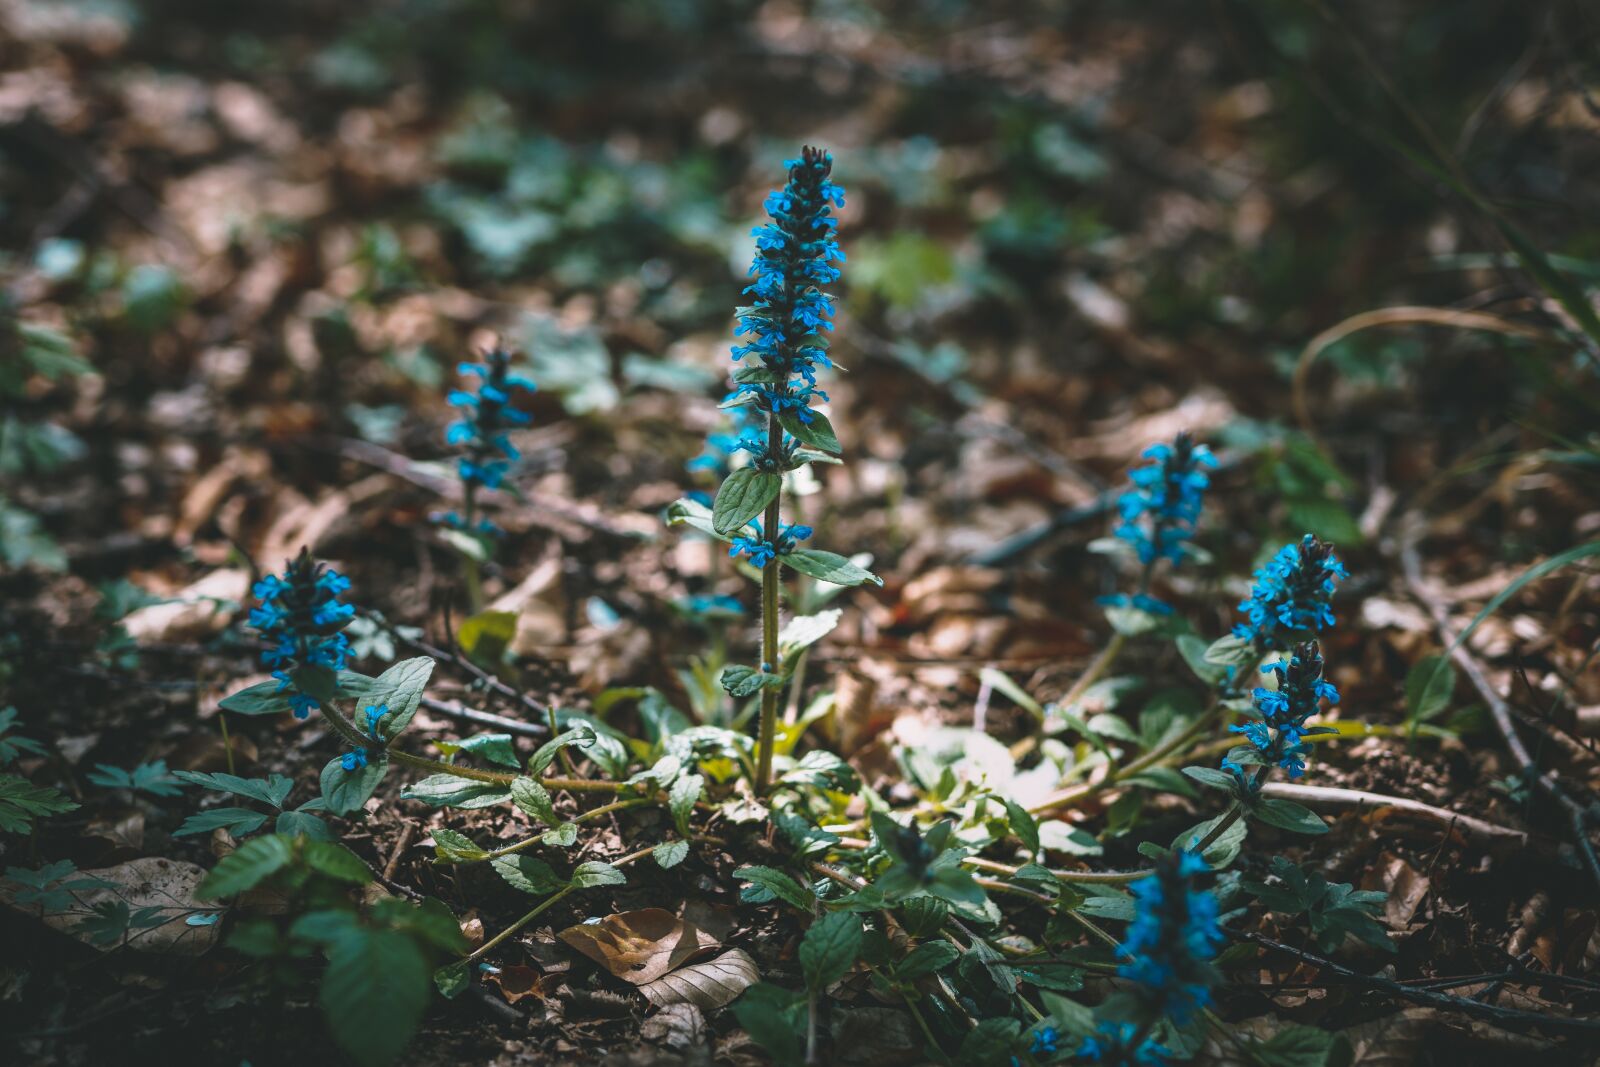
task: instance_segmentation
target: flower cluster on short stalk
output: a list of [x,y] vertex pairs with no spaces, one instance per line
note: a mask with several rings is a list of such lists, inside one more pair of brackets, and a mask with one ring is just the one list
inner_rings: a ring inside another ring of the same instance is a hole
[[1299,542],[1286,545],[1255,573],[1251,595],[1238,605],[1247,619],[1234,627],[1234,636],[1252,642],[1258,650],[1283,649],[1292,641],[1305,639],[1333,625],[1335,621],[1329,602],[1338,581],[1348,577],[1346,569],[1333,552],[1333,547],[1307,533]]
[[1165,1018],[1181,1026],[1210,1001],[1210,989],[1217,976],[1211,962],[1222,942],[1217,899],[1212,893],[1195,887],[1194,876],[1210,872],[1204,860],[1197,854],[1181,849],[1158,860],[1152,874],[1135,882],[1131,887],[1136,900],[1136,915],[1117,951],[1125,961],[1117,973],[1137,983],[1137,994],[1152,1017]]
[[787,524],[780,527],[779,534],[775,541],[763,537],[762,525],[759,520],[754,520],[749,524],[754,530],[754,536],[738,536],[733,539],[729,552],[730,557],[746,556],[754,568],[763,568],[774,558],[788,554],[796,548],[798,541],[810,538],[813,532],[812,527],[801,524]]
[[348,638],[341,632],[354,617],[354,607],[337,599],[351,587],[348,578],[314,561],[304,548],[298,556],[287,563],[282,575],[269,575],[255,583],[252,592],[259,604],[250,611],[249,624],[260,632],[268,644],[261,656],[279,682],[279,691],[292,690],[288,700],[296,717],[303,719],[320,706],[318,700],[298,688],[291,672],[300,667],[319,666],[335,671],[344,669],[349,655]]
[[1077,1052],[1079,1059],[1120,1067],[1164,1067],[1174,1055],[1173,1051],[1147,1036],[1148,1029],[1135,1022],[1108,1019],[1100,1021],[1095,1032],[1084,1039]]
[[[1302,738],[1327,728],[1306,727],[1306,720],[1319,712],[1321,700],[1336,705],[1340,698],[1337,688],[1323,677],[1324,663],[1316,641],[1299,644],[1287,662],[1281,660],[1262,666],[1262,673],[1275,676],[1276,688],[1257,687],[1252,694],[1259,720],[1229,727],[1230,731],[1243,734],[1267,763],[1283,767],[1293,779],[1300,777],[1305,769],[1304,757],[1308,749]],[[1225,759],[1222,766],[1239,781],[1244,782],[1243,769],[1235,762]]]
[[844,205],[844,190],[831,182],[832,156],[827,151],[806,147],[799,158],[786,161],[789,177],[785,187],[769,194],[764,205],[771,222],[753,229],[757,250],[750,271],[755,280],[744,291],[753,296],[752,305],[740,310],[736,335],[749,335],[749,341],[734,346],[731,353],[736,363],[751,355],[761,365],[757,369],[744,364],[735,378],[739,395],[759,410],[808,424],[814,420],[810,408],[814,399],[828,399],[817,387],[816,367],[831,367],[825,334],[833,329],[833,298],[821,288],[839,279],[841,271],[832,264],[846,259],[837,242],[833,209]]
[[1118,497],[1119,524],[1114,535],[1132,548],[1145,569],[1138,592],[1102,598],[1101,602],[1115,606],[1130,606],[1156,614],[1169,614],[1172,608],[1147,592],[1155,564],[1164,559],[1176,566],[1195,551],[1190,547],[1210,480],[1205,471],[1216,467],[1216,459],[1208,447],[1197,443],[1186,430],[1177,434],[1171,444],[1159,443],[1148,447],[1141,456],[1151,462],[1130,471],[1131,490]]
[[367,766],[372,758],[386,745],[379,728],[382,719],[390,712],[387,704],[375,705],[368,705],[364,710],[365,722],[363,732],[370,740],[371,744],[345,752],[341,757],[341,767],[348,772],[352,772]]
[[[536,387],[532,380],[510,372],[511,354],[498,347],[485,355],[483,362],[464,362],[458,365],[458,374],[478,378],[476,393],[459,389],[449,393],[449,403],[462,410],[462,416],[447,428],[446,439],[449,444],[463,447],[464,453],[457,462],[459,476],[470,490],[477,486],[494,489],[501,485],[512,461],[521,457],[509,440],[507,430],[529,424],[531,416],[512,405],[512,397],[519,392],[533,392]],[[460,529],[470,524],[452,511],[440,518],[445,524]],[[487,520],[479,520],[469,532],[488,534],[496,532],[496,527]]]

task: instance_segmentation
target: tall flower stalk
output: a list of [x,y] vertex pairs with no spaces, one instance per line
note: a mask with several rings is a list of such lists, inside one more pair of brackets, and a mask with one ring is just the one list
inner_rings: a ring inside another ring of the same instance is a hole
[[717,442],[722,452],[749,451],[751,462],[728,473],[717,493],[709,516],[689,500],[675,505],[671,521],[691,524],[730,544],[730,553],[759,570],[761,581],[761,661],[758,667],[735,666],[723,672],[722,684],[735,699],[761,694],[755,785],[763,792],[771,781],[779,702],[789,676],[779,651],[780,575],[784,565],[823,581],[851,586],[880,580],[838,554],[798,546],[813,533],[809,526],[783,523],[781,493],[785,474],[808,462],[834,462],[840,446],[827,416],[812,405],[829,398],[818,386],[818,371],[834,366],[828,354],[835,303],[824,287],[838,281],[844,256],[837,243],[835,209],[844,205],[844,190],[831,180],[833,161],[829,152],[806,146],[798,158],[787,161],[788,183],[765,199],[768,222],[755,228],[756,252],[745,292],[753,301],[738,311],[735,335],[746,339],[732,347],[734,392],[722,405],[735,410],[740,433],[734,442]]
[[449,403],[463,412],[447,429],[446,442],[463,450],[456,462],[463,492],[463,511],[436,514],[433,519],[445,528],[445,536],[461,554],[468,602],[474,613],[483,606],[479,565],[493,556],[495,544],[502,531],[493,521],[480,514],[479,489],[498,489],[519,453],[509,440],[508,431],[531,423],[531,416],[513,406],[512,399],[519,392],[532,393],[537,386],[529,379],[511,372],[511,353],[497,347],[486,354],[481,362],[463,362],[458,365],[459,375],[478,379],[476,392],[460,389],[450,392]]

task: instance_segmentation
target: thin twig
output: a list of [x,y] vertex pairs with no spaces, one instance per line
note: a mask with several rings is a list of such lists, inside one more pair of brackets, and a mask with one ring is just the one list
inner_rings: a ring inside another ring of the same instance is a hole
[[1589,828],[1593,818],[1591,808],[1571,795],[1552,774],[1541,770],[1517,733],[1512,709],[1489,679],[1482,665],[1451,625],[1447,608],[1427,587],[1417,546],[1423,527],[1419,516],[1411,515],[1403,525],[1400,541],[1400,561],[1410,592],[1432,617],[1439,636],[1452,658],[1466,675],[1489,708],[1494,722],[1520,772],[1542,793],[1566,812],[1574,839],[1592,876],[1600,884],[1600,860],[1589,837]]
[[1600,1019],[1580,1019],[1499,1007],[1472,999],[1413,987],[1384,977],[1364,974],[1309,952],[1251,932],[1239,932],[1238,936],[1289,956],[1352,984],[1365,986],[1415,1003],[1485,1019],[1514,1030],[1542,1028],[1550,1030],[1577,1031],[1589,1034],[1600,1033]]
[[1262,789],[1265,796],[1294,800],[1312,807],[1353,808],[1387,808],[1423,817],[1463,831],[1466,836],[1476,838],[1486,843],[1527,846],[1532,835],[1526,832],[1410,799],[1351,789],[1287,783],[1269,783]]

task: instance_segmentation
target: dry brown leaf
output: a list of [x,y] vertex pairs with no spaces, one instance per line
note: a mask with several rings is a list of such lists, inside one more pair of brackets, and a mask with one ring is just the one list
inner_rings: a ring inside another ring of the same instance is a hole
[[[0,901],[23,913],[37,917],[46,925],[92,945],[87,934],[76,928],[91,915],[96,904],[124,901],[132,913],[144,908],[160,908],[163,924],[129,931],[125,940],[127,947],[156,953],[197,956],[207,952],[217,941],[221,927],[219,922],[192,927],[184,921],[192,914],[215,911],[212,907],[195,904],[192,893],[207,872],[194,864],[158,857],[145,857],[111,867],[80,871],[79,876],[100,879],[114,884],[114,888],[74,891],[74,904],[65,912],[40,914],[37,906],[18,906],[12,901],[16,883],[0,880]],[[95,946],[105,952],[123,946],[123,941]]]
[[691,1004],[704,1011],[714,1010],[730,1003],[761,978],[755,964],[743,950],[734,948],[711,960],[678,969],[640,987],[640,991],[653,1006],[662,1007],[675,1004]]
[[667,1005],[646,1019],[640,1027],[640,1037],[644,1040],[671,1050],[681,1052],[704,1043],[706,1022],[702,1011],[692,1003],[681,1002]]
[[531,967],[524,965],[512,965],[488,974],[488,980],[499,987],[507,1002],[514,1003],[531,996],[541,999],[547,999],[563,979],[560,975],[546,975]]
[[1429,890],[1430,880],[1410,866],[1403,858],[1385,852],[1380,859],[1382,865],[1379,885],[1387,895],[1385,903],[1385,916],[1390,928],[1403,931],[1410,922]]
[[718,945],[718,941],[691,923],[664,909],[651,908],[611,914],[598,921],[569,927],[558,935],[563,942],[597,962],[614,976],[638,985],[652,982]]
[[226,569],[212,572],[179,592],[172,601],[143,607],[126,616],[122,624],[131,638],[140,643],[178,643],[203,638],[224,629],[248,593],[249,575],[244,569]]

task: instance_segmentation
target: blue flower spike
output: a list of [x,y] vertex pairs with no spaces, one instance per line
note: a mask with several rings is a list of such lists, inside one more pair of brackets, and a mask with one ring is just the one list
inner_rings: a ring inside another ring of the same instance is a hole
[[[1229,728],[1233,732],[1243,734],[1248,742],[1257,749],[1266,763],[1284,768],[1292,779],[1300,777],[1305,769],[1304,755],[1310,750],[1303,740],[1308,735],[1333,731],[1326,727],[1306,727],[1306,720],[1318,713],[1322,701],[1337,705],[1340,698],[1337,688],[1323,677],[1324,663],[1317,642],[1306,642],[1297,646],[1289,661],[1277,661],[1264,666],[1261,673],[1275,676],[1276,688],[1257,687],[1252,694],[1259,719]],[[1225,760],[1223,766],[1238,780],[1243,780],[1243,773],[1238,764]],[[1250,783],[1252,793],[1260,786]]]
[[1131,888],[1136,900],[1136,916],[1117,952],[1124,960],[1117,973],[1138,984],[1136,992],[1151,1018],[1164,1018],[1181,1027],[1210,1002],[1210,989],[1218,977],[1210,962],[1223,942],[1216,896],[1195,886],[1195,877],[1210,870],[1199,854],[1179,849],[1158,861],[1152,874],[1133,883]]
[[267,645],[261,656],[279,682],[278,691],[290,690],[289,703],[296,718],[304,719],[321,706],[316,699],[297,688],[292,671],[306,666],[322,666],[334,671],[345,669],[349,653],[348,638],[341,632],[354,617],[354,607],[337,599],[351,588],[348,578],[314,561],[305,547],[295,559],[287,562],[282,575],[268,575],[253,586],[252,593],[258,603],[249,613],[249,624],[260,632]]
[[[789,177],[784,189],[770,193],[764,204],[771,222],[752,230],[758,247],[750,271],[754,279],[744,292],[753,297],[752,305],[740,310],[735,334],[751,338],[733,347],[732,359],[742,367],[735,377],[737,394],[758,411],[810,424],[816,419],[810,409],[815,400],[827,401],[827,395],[816,387],[817,367],[831,368],[826,333],[833,331],[833,298],[821,288],[838,280],[845,256],[836,240],[837,221],[831,210],[844,206],[844,190],[830,180],[833,162],[830,152],[807,146],[799,158],[786,161]],[[750,440],[759,454],[766,453],[765,443],[756,435]],[[740,430],[741,448],[747,434]]]
[[1248,620],[1234,626],[1234,636],[1253,642],[1258,651],[1286,651],[1292,642],[1309,639],[1336,622],[1329,603],[1339,581],[1348,577],[1348,573],[1330,545],[1307,533],[1299,542],[1284,545],[1255,575],[1251,595],[1238,605]]
[[1175,568],[1195,552],[1191,545],[1210,480],[1205,471],[1216,467],[1217,461],[1208,447],[1197,443],[1188,431],[1180,431],[1171,444],[1159,443],[1148,447],[1141,455],[1150,462],[1129,472],[1132,488],[1118,499],[1119,524],[1114,535],[1130,546],[1143,566],[1138,592],[1100,598],[1101,604],[1135,608],[1156,615],[1172,614],[1172,607],[1149,593],[1149,586],[1157,565],[1165,559]]
[[1114,1020],[1102,1020],[1094,1033],[1084,1039],[1077,1051],[1078,1058],[1090,1062],[1101,1063],[1117,1067],[1166,1067],[1175,1053],[1144,1034],[1148,1031],[1137,1023]]
[[[512,463],[521,455],[510,442],[507,431],[530,424],[531,416],[512,405],[516,395],[532,393],[537,388],[531,380],[511,372],[511,354],[498,346],[485,354],[481,362],[463,362],[457,366],[462,377],[478,379],[476,392],[460,389],[450,392],[449,403],[461,410],[461,416],[447,428],[446,442],[465,449],[457,461],[458,472],[469,494],[479,486],[489,489],[500,488]],[[473,518],[470,514],[465,519],[453,512],[443,513],[437,519],[444,525],[485,537],[499,532],[491,521]]]

